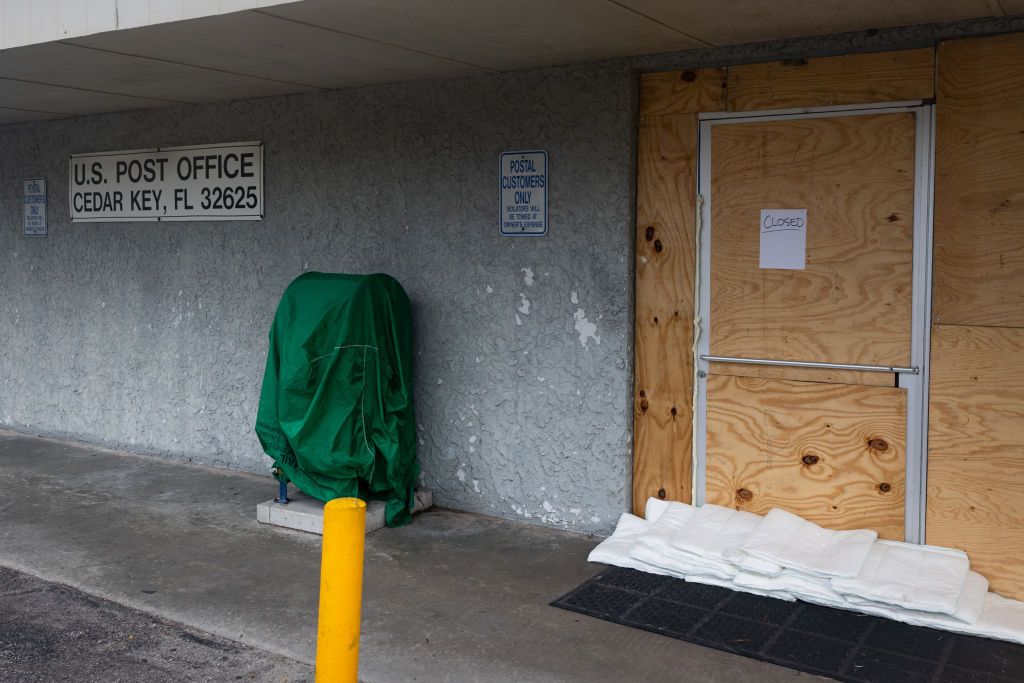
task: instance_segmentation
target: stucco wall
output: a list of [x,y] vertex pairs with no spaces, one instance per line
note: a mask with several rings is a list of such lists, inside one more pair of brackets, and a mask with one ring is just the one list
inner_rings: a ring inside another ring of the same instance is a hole
[[[414,305],[419,449],[426,480],[440,505],[588,531],[607,531],[628,503],[630,462],[631,274],[634,80],[627,64],[616,63],[123,114],[0,128],[0,425],[258,472],[269,468],[252,431],[267,347],[266,334],[279,296],[290,279],[307,270],[391,273],[404,284]],[[265,141],[265,221],[259,222],[69,224],[67,201],[68,154],[83,152],[246,140]],[[538,239],[500,237],[497,228],[497,157],[502,150],[545,148],[550,156],[550,234]],[[21,179],[37,175],[48,178],[50,235],[38,240],[21,236]]]

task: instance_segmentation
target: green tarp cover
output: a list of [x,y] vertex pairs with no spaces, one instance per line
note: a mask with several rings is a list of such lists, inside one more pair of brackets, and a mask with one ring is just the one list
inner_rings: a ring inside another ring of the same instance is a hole
[[312,272],[296,278],[285,291],[270,330],[268,355],[255,429],[266,453],[300,490],[325,502],[343,496],[385,500],[387,526],[398,526],[410,521],[414,488],[419,472],[415,447],[415,425],[412,388],[411,308],[407,294],[395,279],[384,274],[352,275]]

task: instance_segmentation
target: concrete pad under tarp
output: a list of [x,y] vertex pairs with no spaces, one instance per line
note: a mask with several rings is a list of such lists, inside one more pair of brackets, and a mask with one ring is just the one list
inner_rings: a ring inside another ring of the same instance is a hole
[[[285,504],[276,503],[274,499],[257,504],[257,521],[261,523],[323,535],[323,514],[324,502],[299,492],[289,493],[289,502]],[[385,501],[371,501],[367,503],[366,520],[366,533],[371,533],[385,526]],[[415,492],[414,514],[432,507],[432,492],[428,489],[420,489]]]

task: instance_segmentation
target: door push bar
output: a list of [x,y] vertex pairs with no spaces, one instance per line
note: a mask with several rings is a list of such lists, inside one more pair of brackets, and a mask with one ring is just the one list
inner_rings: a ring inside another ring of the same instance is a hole
[[904,367],[820,362],[745,358],[708,355],[701,355],[700,359],[705,361],[713,362],[743,364],[810,368],[893,373],[903,373],[916,375],[920,373],[920,367]]

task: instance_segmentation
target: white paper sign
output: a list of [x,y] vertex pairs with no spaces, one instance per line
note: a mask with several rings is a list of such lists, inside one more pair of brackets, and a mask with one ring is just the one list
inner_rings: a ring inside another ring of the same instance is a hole
[[23,221],[23,234],[27,236],[45,236],[47,232],[47,183],[45,178],[30,178],[24,180],[23,203],[24,216]]
[[500,231],[502,235],[513,236],[544,236],[548,230],[547,205],[548,175],[547,166],[547,153],[543,151],[519,151],[501,153],[499,162],[500,170]]
[[72,222],[98,222],[213,220],[260,220],[263,216],[263,146],[259,141],[75,155],[70,158],[69,173],[69,199]]
[[760,269],[778,269],[805,270],[807,219],[807,209],[761,209],[760,224]]

